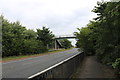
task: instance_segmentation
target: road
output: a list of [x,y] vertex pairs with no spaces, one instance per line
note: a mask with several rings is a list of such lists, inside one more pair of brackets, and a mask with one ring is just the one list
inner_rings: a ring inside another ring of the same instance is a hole
[[2,77],[5,78],[27,78],[37,73],[50,67],[60,62],[61,61],[62,61],[74,55],[79,53],[77,48],[73,48],[73,49],[65,51],[59,52],[53,54],[49,54],[45,55],[32,58],[25,59],[21,60],[12,61],[4,63],[2,63],[2,71],[3,69],[2,74],[3,72]]

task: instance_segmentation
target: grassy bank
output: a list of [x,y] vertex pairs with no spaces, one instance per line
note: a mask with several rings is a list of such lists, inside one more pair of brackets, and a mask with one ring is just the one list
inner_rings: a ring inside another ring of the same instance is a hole
[[[6,62],[6,61],[11,61],[11,60],[19,60],[19,59],[30,58],[30,57],[42,56],[42,55],[52,54],[57,52],[65,51],[70,49],[60,49],[60,50],[49,51],[50,52],[40,53],[40,54],[32,54],[32,55],[10,56],[10,57],[5,57],[5,58],[2,58],[2,60],[3,62]],[[71,49],[71,48],[70,48]]]

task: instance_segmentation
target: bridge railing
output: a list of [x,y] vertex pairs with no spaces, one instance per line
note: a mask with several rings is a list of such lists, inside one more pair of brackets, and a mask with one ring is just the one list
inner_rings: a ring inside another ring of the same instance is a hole
[[75,55],[65,60],[60,62],[60,63],[53,65],[55,66],[49,67],[49,68],[42,71],[41,72],[29,77],[28,79],[31,80],[47,80],[47,78],[70,78],[70,77],[76,70],[79,65],[83,59],[84,57],[84,53],[82,52],[80,53]]
[[55,37],[55,38],[59,38],[70,37],[77,37],[74,35],[58,35],[56,36]]

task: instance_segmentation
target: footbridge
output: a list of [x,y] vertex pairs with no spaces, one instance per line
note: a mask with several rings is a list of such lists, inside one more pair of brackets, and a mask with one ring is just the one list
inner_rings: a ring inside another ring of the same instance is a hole
[[61,44],[59,40],[62,39],[76,39],[76,36],[74,35],[58,35],[54,37],[55,41],[55,49],[62,48],[63,48],[63,45]]
[[56,38],[54,39],[67,39],[76,38],[76,36],[74,35],[58,35],[54,37]]

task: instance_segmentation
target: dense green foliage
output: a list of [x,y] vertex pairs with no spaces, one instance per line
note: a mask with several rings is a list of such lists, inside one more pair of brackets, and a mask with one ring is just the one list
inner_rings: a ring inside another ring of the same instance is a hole
[[54,35],[52,33],[49,29],[50,28],[46,28],[44,27],[41,29],[37,29],[37,33],[38,37],[37,35],[37,40],[42,41],[44,46],[45,48],[46,46],[46,50],[48,45],[50,46],[51,44],[52,46],[53,40]]
[[4,19],[3,15],[2,17],[1,15],[0,17],[2,21],[2,57],[13,56],[23,55],[30,54],[34,54],[43,52],[47,51],[47,47],[46,45],[51,43],[53,38],[53,35],[51,31],[47,28],[43,27],[43,29],[37,29],[37,32],[33,31],[34,30],[27,29],[23,26],[19,23],[21,22],[16,21],[18,22],[12,22],[14,23],[7,21],[9,20]]
[[72,46],[70,41],[66,39],[64,39],[60,40],[61,43],[65,49],[71,48]]
[[[37,29],[37,32],[34,32],[36,31],[30,29],[26,29],[25,27],[21,25],[19,21],[15,22],[10,22],[6,19],[4,19],[4,16],[0,16],[0,20],[2,20],[2,40],[1,38],[2,42],[2,57],[15,56],[23,55],[34,54],[40,53],[48,51],[48,49],[53,49],[54,47],[55,42],[54,39],[54,34],[48,29],[50,28],[42,27],[42,29]],[[71,47],[71,42],[69,40],[65,39],[63,41],[62,39],[62,44],[66,49]]]
[[117,74],[120,75],[120,58],[117,58],[115,62],[113,64],[112,62],[113,69],[114,67],[117,71]]
[[[0,56],[2,56],[2,19],[0,19]],[[1,58],[0,57],[0,59],[1,59]]]
[[[103,63],[108,65],[112,65],[112,62],[114,66],[116,63],[115,60],[116,62],[116,59],[118,64],[119,62],[119,64],[115,65],[118,66],[119,65],[120,66],[120,61],[120,60],[118,60],[120,57],[120,2],[98,2],[94,9],[92,10],[95,14],[96,12],[98,16],[96,19],[95,17],[93,21],[89,21],[91,22],[87,25],[88,26],[81,29],[77,29],[79,30],[79,32],[75,32],[76,37],[77,35],[78,41],[76,45],[82,49],[84,51],[89,54],[91,54],[91,53],[96,55],[98,60]],[[118,72],[120,71],[120,67],[116,67]],[[114,61],[115,63],[114,65]]]
[[[90,28],[86,27],[85,27],[81,29],[78,28],[79,32],[76,32],[74,33],[78,39],[77,43],[76,44],[77,47],[81,47],[79,48],[84,51],[86,54],[87,52],[87,56],[88,55],[94,54],[94,44],[93,39],[91,33],[92,35],[92,30]],[[91,37],[90,38],[90,36],[91,36]]]

